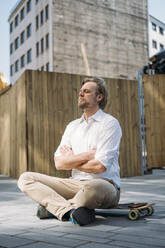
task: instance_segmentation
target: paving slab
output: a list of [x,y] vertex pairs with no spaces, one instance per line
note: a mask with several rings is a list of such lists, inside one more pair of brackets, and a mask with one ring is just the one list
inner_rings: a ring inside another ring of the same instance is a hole
[[150,247],[151,245],[157,247],[162,247],[164,248],[165,246],[165,240],[158,238],[154,235],[155,236],[149,237],[145,237],[144,235],[142,236],[141,237],[136,235],[136,233],[128,233],[126,234],[119,234],[114,236],[114,239],[112,236],[112,240],[124,241],[128,241],[133,243],[138,244],[146,245],[146,247]]
[[14,236],[6,235],[0,235],[0,245],[6,247],[13,248],[18,246],[22,246],[23,248],[23,246],[28,244],[30,245],[34,243],[34,241],[26,239],[19,238]]
[[154,170],[152,175],[147,175],[139,177],[125,178],[121,179],[121,203],[128,202],[152,202],[156,203],[155,207],[155,213],[151,216],[145,217],[135,221],[131,221],[128,219],[126,214],[118,213],[107,216],[97,216],[96,221],[88,226],[82,227],[73,224],[69,222],[60,222],[55,219],[41,220],[36,217],[37,204],[20,191],[17,186],[17,180],[8,177],[0,174],[0,248],[15,248],[13,247],[36,248],[44,247],[51,248],[67,248],[71,247],[90,248],[114,248],[123,247],[146,248],[165,247],[165,238],[164,234],[165,226],[165,170]]
[[69,247],[77,247],[77,246],[82,244],[86,244],[87,242],[82,239],[83,240],[78,240],[70,238],[66,238],[65,235],[65,234],[59,236],[49,232],[45,231],[45,233],[39,234],[41,233],[30,232],[29,230],[29,232],[19,235],[16,236],[23,239],[28,239],[34,241],[40,241],[45,242],[51,244],[59,245]]
[[157,248],[157,246],[155,247],[155,245],[151,245],[147,246],[145,244],[133,243],[129,241],[123,241],[115,240],[113,241],[109,244],[109,246],[110,248],[112,247],[129,248],[148,248],[146,247],[152,248]]

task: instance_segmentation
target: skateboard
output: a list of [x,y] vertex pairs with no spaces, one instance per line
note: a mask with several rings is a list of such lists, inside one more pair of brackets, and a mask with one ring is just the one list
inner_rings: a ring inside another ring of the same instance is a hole
[[118,204],[117,206],[107,209],[95,209],[95,214],[98,215],[104,215],[102,216],[112,215],[114,214],[114,210],[118,210],[119,211],[121,215],[122,214],[121,212],[123,211],[127,213],[129,219],[134,221],[135,220],[139,219],[142,216],[150,216],[154,213],[154,209],[153,207],[154,203],[127,203],[125,204]]

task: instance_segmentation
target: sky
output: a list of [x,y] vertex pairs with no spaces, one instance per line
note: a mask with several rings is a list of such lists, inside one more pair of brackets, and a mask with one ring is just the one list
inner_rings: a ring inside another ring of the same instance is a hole
[[[7,82],[9,82],[9,66],[10,62],[9,57],[9,28],[8,19],[10,11],[13,7],[17,1],[18,0],[0,0],[0,47],[0,57],[1,55],[0,64],[0,73],[3,73],[5,78],[7,79]],[[165,0],[148,0],[149,12],[149,14],[153,16],[158,19],[164,23],[165,23]],[[92,1],[94,0],[90,0]]]

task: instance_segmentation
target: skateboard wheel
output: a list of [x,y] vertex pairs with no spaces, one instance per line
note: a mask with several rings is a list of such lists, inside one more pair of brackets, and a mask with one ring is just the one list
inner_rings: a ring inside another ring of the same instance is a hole
[[138,210],[131,210],[130,212],[129,210],[128,217],[130,220],[137,220],[140,216],[140,214]]
[[154,208],[151,206],[147,208],[147,215],[149,216],[153,214],[154,212]]

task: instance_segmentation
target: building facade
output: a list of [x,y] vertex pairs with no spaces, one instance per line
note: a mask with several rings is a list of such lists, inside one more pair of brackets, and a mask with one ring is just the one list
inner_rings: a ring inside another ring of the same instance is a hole
[[148,26],[149,38],[149,57],[151,57],[157,53],[165,49],[165,24],[154,17],[150,15],[149,16],[149,22]]
[[18,79],[25,69],[44,70],[53,70],[53,63],[52,61],[53,57],[52,42],[50,42],[52,39],[52,31],[51,12],[50,10],[52,1],[46,0],[41,1],[33,0],[23,0],[18,2],[11,13],[8,21],[10,26],[9,30],[10,34],[10,83],[14,83]]
[[25,69],[46,70],[59,72],[117,78],[122,78],[135,79],[137,71],[143,67],[148,61],[147,12],[147,0],[117,0],[28,0],[20,0],[11,12],[9,17],[10,33],[10,75],[11,83],[15,82]]

